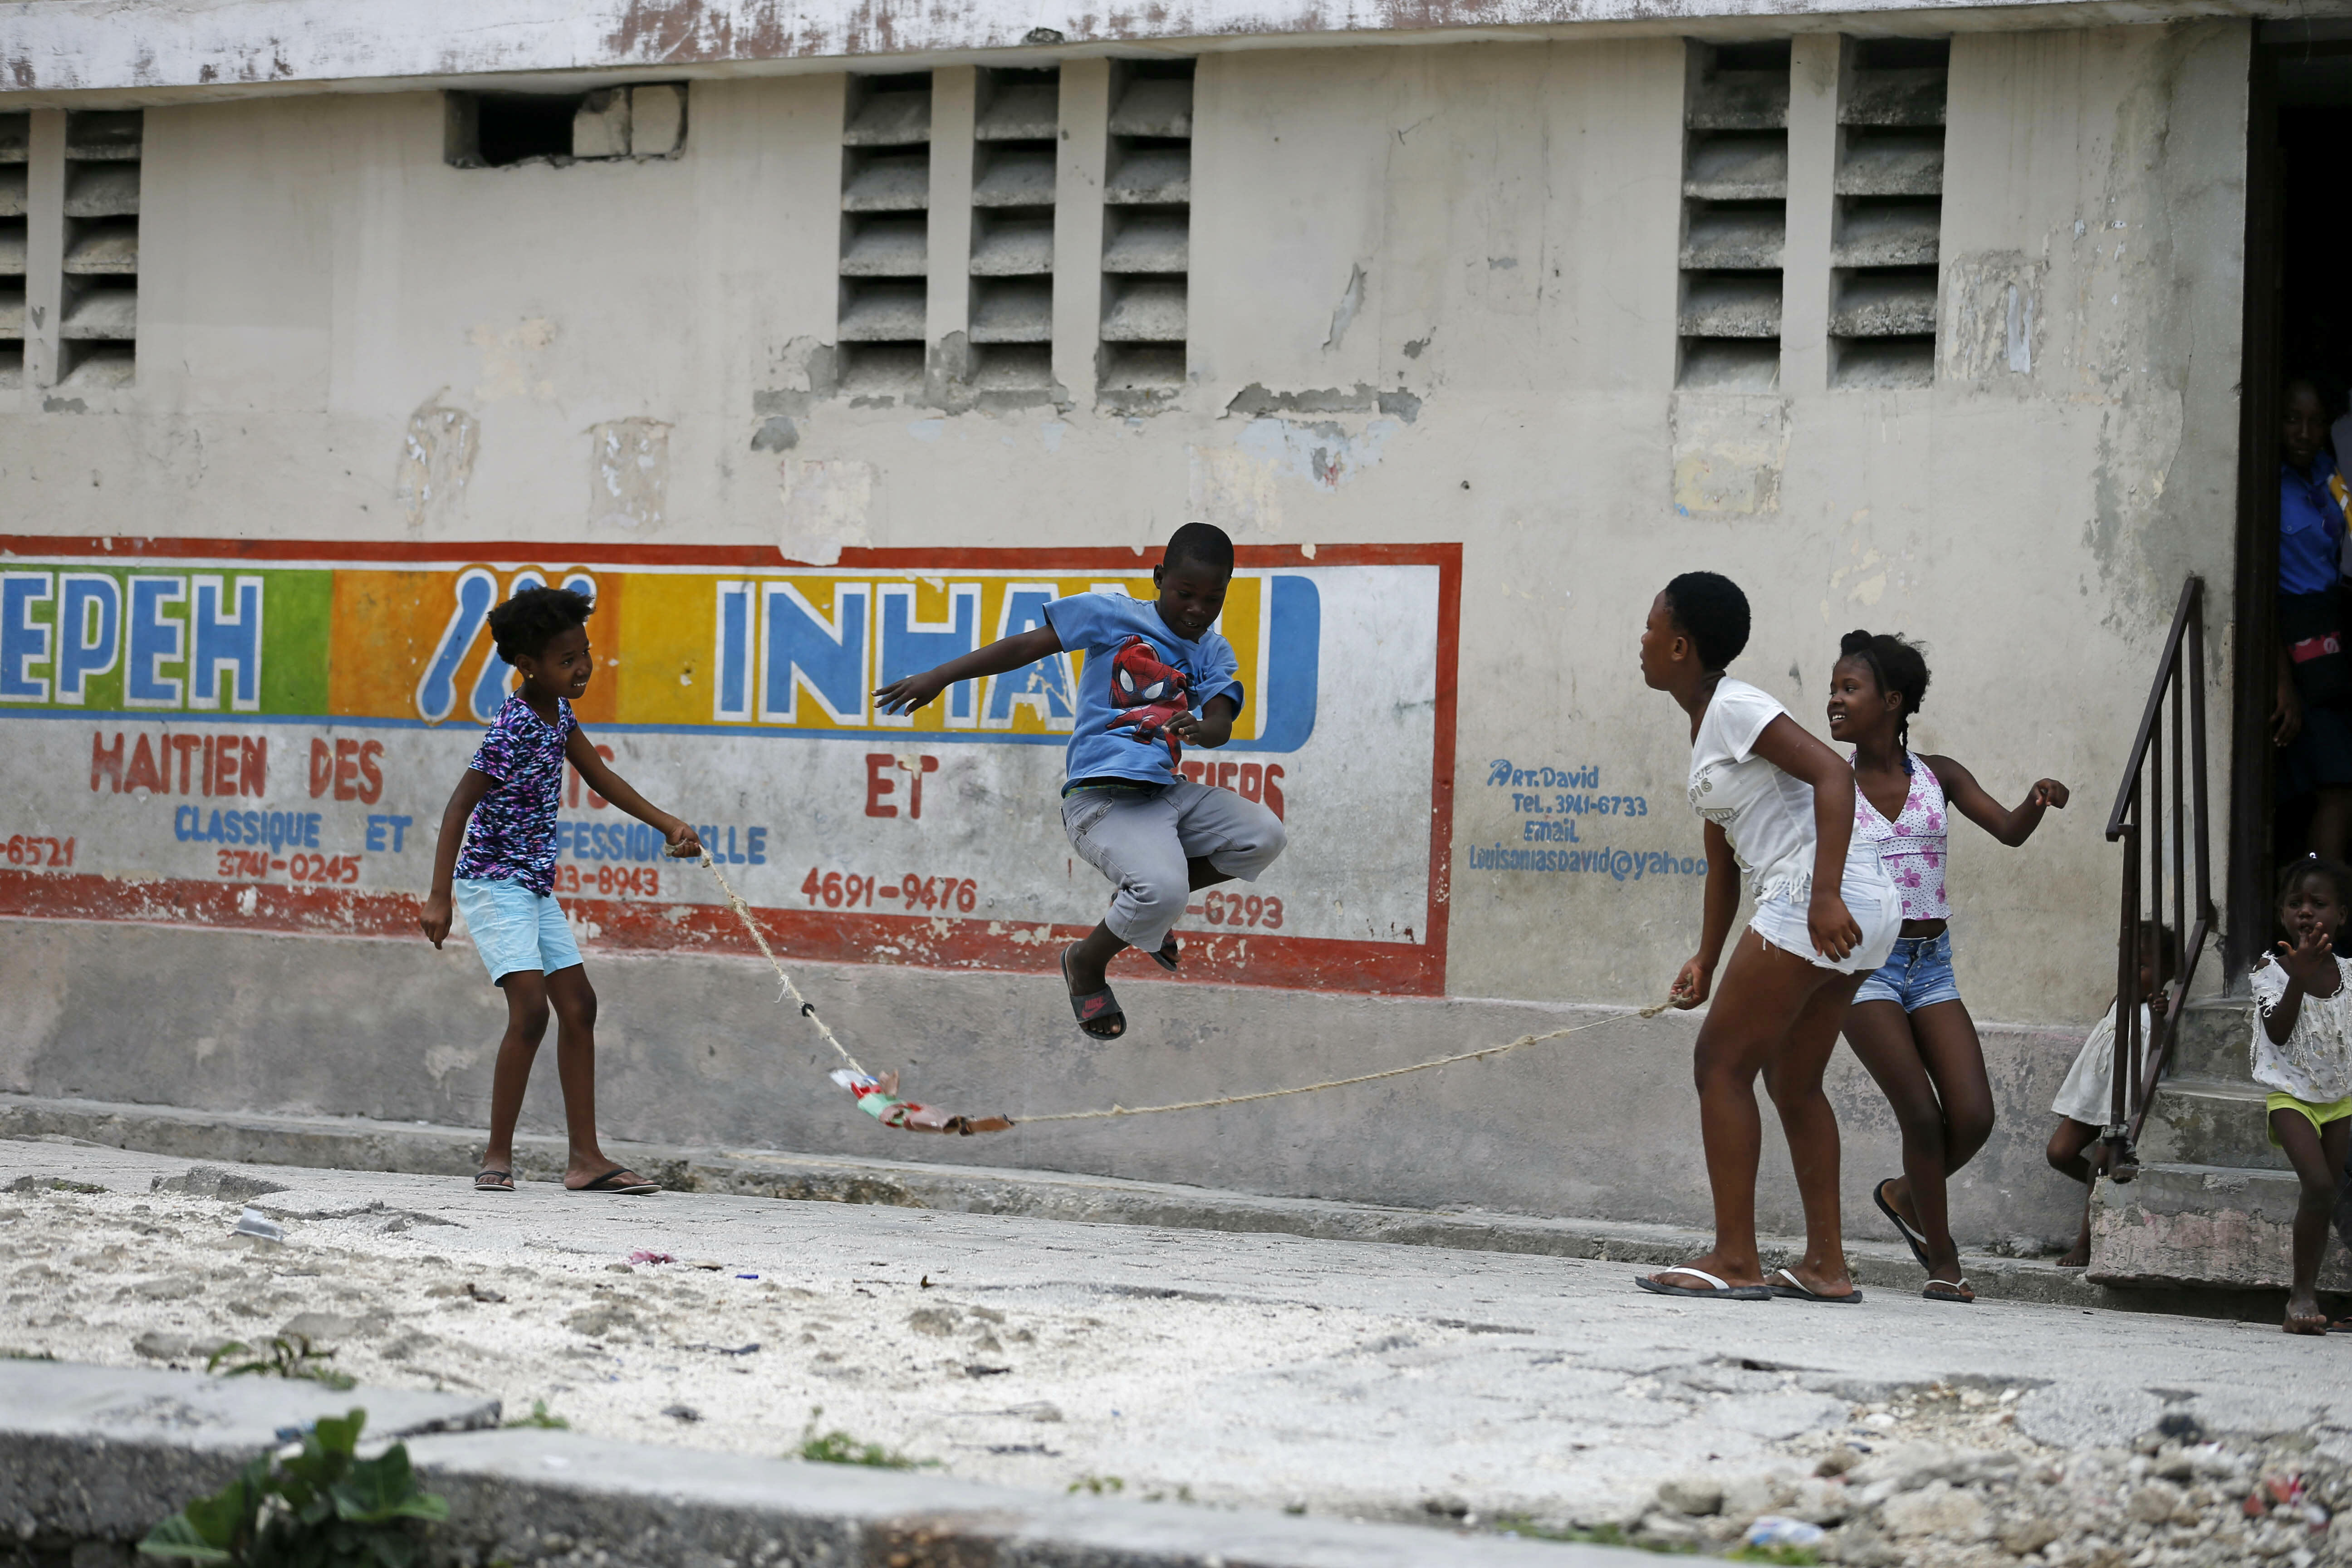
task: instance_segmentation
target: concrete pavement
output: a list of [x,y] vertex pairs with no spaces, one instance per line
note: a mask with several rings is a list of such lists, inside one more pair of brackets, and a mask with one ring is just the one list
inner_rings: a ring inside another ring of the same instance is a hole
[[[1635,1292],[1622,1263],[699,1194],[593,1198],[531,1183],[511,1197],[484,1197],[445,1177],[222,1166],[60,1142],[0,1141],[0,1243],[11,1259],[0,1350],[112,1364],[197,1363],[210,1341],[305,1331],[368,1384],[496,1393],[514,1413],[538,1402],[593,1436],[771,1455],[793,1449],[814,1421],[980,1481],[1059,1491],[1070,1487],[1376,1518],[1497,1517],[1630,1521],[1674,1479],[1808,1470],[1831,1453],[1922,1440],[2031,1454],[2127,1442],[2174,1413],[2217,1435],[2302,1434],[2337,1459],[2352,1458],[2352,1362],[2339,1339],[2292,1340],[2271,1326],[1988,1300],[1962,1309],[1881,1289],[1859,1308],[1666,1300]],[[248,1202],[285,1225],[283,1245],[228,1235]]]

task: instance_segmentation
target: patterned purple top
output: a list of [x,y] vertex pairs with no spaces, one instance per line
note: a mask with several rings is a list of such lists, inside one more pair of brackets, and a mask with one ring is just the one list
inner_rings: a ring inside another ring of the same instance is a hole
[[474,808],[454,874],[461,879],[515,882],[541,896],[551,896],[556,848],[555,826],[568,740],[578,726],[567,700],[558,697],[559,720],[552,726],[540,717],[519,692],[508,698],[468,765],[499,782]]
[[1873,847],[1899,892],[1904,921],[1949,919],[1945,877],[1948,845],[1948,805],[1937,778],[1916,756],[1910,756],[1910,788],[1897,818],[1890,824],[1857,787],[1853,833],[1854,844]]

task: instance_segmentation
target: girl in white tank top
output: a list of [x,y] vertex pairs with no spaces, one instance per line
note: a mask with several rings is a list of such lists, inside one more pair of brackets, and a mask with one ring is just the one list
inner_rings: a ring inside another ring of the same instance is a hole
[[1949,816],[1954,808],[2012,847],[2030,837],[2048,808],[2066,805],[2067,788],[2053,778],[2039,780],[2015,811],[1995,803],[1967,770],[1947,756],[1917,756],[1908,749],[1907,724],[1923,700],[1929,676],[1919,649],[1898,637],[1857,631],[1845,637],[1832,678],[1828,713],[1832,739],[1853,747],[1855,842],[1874,850],[1902,900],[1901,935],[1885,964],[1864,982],[1844,1021],[1844,1037],[1890,1100],[1901,1130],[1904,1173],[1877,1183],[1874,1202],[1902,1236],[1929,1277],[1924,1293],[1930,1300],[1964,1303],[1974,1300],[1949,1233],[1946,1182],[1982,1147],[1993,1126],[1993,1102],[1979,1042],[1953,976],[1945,879]]

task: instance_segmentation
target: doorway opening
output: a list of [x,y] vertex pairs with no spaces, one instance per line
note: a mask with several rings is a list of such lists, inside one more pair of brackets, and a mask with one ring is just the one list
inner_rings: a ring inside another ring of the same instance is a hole
[[[2326,462],[2352,467],[2352,296],[2343,258],[2352,254],[2352,208],[2328,198],[2341,158],[2344,116],[2352,110],[2352,23],[2332,20],[2260,23],[2250,85],[2243,378],[2240,494],[2229,904],[2224,956],[2229,973],[2242,973],[2269,944],[2273,868],[2316,847],[2346,850],[2346,825],[2352,822],[2352,700],[2326,702],[2332,681],[2312,666],[2326,642],[2310,637],[2311,595],[2282,601],[2282,494],[2292,487],[2283,446],[2290,383],[2309,383],[2325,405]],[[2308,538],[2287,550],[2295,588],[2320,568]],[[2352,589],[2337,586],[2336,626],[2352,630]],[[2336,576],[2352,567],[2352,552],[2334,553]],[[2307,659],[2287,658],[2291,637]],[[2305,723],[2305,709],[2330,708]],[[2322,476],[2316,466],[2303,468],[2306,480]],[[2301,731],[2282,747],[2281,731]]]

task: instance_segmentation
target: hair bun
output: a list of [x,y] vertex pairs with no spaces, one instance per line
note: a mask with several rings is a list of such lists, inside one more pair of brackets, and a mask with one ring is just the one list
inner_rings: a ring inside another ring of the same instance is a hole
[[1857,630],[1847,633],[1842,639],[1840,647],[1841,656],[1851,656],[1867,650],[1872,645],[1874,638],[1872,634],[1865,630]]

